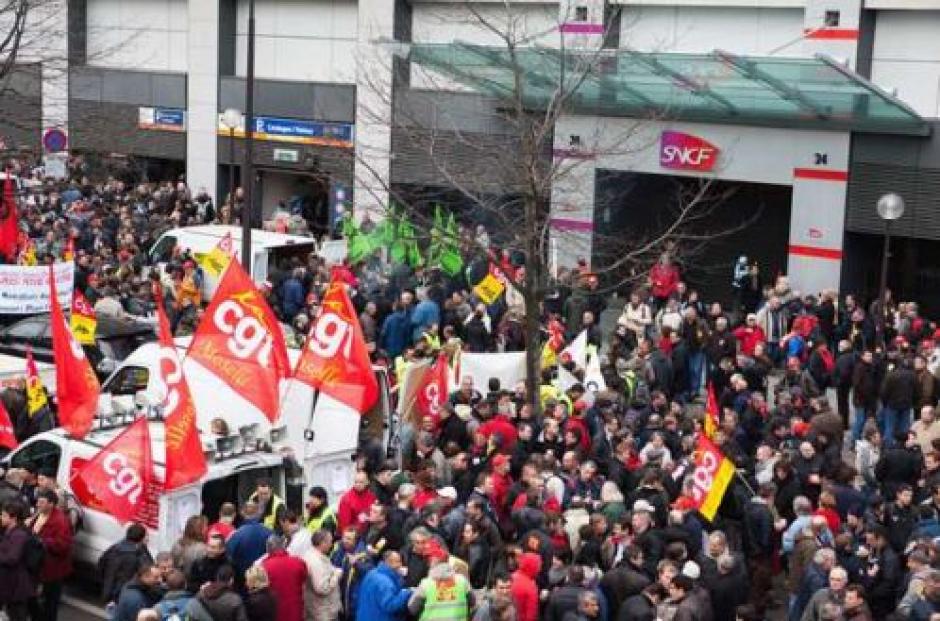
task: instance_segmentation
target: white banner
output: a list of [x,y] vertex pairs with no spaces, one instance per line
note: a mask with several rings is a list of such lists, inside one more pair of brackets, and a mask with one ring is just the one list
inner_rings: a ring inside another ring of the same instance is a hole
[[[37,266],[0,265],[0,314],[36,314],[50,311],[49,294],[49,269],[47,265]],[[55,263],[54,270],[58,300],[63,312],[68,313],[71,309],[74,281],[74,262]]]
[[460,358],[459,373],[460,377],[454,378],[459,382],[462,377],[469,375],[473,378],[473,386],[484,396],[487,392],[489,379],[494,377],[500,379],[501,389],[512,390],[518,382],[526,379],[525,352],[491,353],[474,353],[462,352]]

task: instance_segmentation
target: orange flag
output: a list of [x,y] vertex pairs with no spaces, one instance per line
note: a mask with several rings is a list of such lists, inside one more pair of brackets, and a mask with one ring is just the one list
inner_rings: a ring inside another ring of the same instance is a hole
[[705,433],[709,439],[713,439],[720,423],[720,407],[716,397],[713,385],[709,383],[707,389],[707,395],[705,411],[704,427]]
[[122,523],[126,523],[135,517],[145,502],[148,490],[153,480],[153,465],[148,421],[146,417],[140,417],[98,452],[91,460],[87,462],[75,476],[82,479],[86,487],[107,511]]
[[295,372],[295,378],[357,410],[361,414],[369,410],[378,398],[378,384],[372,369],[368,351],[356,313],[342,282],[333,280],[323,298],[321,309],[311,330]]
[[11,450],[16,448],[19,445],[15,435],[15,430],[8,412],[0,400],[0,447],[4,447]]
[[191,343],[188,355],[215,374],[244,398],[254,404],[273,422],[277,420],[280,401],[280,382],[290,376],[290,365],[283,333],[274,313],[238,262],[233,260],[225,271],[216,293],[208,307]]
[[206,473],[207,467],[204,453],[196,424],[196,410],[172,336],[168,321],[162,303],[156,303],[159,326],[159,381],[163,389],[163,412],[165,423],[166,468],[165,487],[167,491],[183,486],[198,480]]
[[51,316],[50,317],[56,375],[56,398],[58,405],[58,421],[72,437],[81,438],[90,430],[96,414],[100,388],[98,380],[82,348],[67,325],[57,297],[53,268],[50,264],[49,271]]

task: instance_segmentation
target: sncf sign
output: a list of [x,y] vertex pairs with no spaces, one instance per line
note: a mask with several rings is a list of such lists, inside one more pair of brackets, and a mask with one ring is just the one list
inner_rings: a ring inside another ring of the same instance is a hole
[[660,162],[661,167],[671,169],[705,172],[713,170],[719,153],[719,148],[699,137],[675,131],[664,131],[661,135]]

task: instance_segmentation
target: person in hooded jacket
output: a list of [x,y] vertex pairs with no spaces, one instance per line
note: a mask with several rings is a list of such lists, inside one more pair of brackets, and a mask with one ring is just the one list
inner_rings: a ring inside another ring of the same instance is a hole
[[139,568],[134,578],[122,588],[111,618],[115,621],[136,621],[141,610],[151,608],[160,601],[162,594],[160,586],[160,572],[156,566],[147,564]]
[[538,620],[539,596],[539,590],[535,581],[541,570],[542,559],[538,554],[527,552],[520,555],[518,562],[518,568],[512,575],[511,594],[516,607],[517,621],[534,621]]
[[241,598],[234,589],[234,569],[229,565],[225,565],[219,569],[216,580],[202,588],[197,596],[191,600],[185,612],[191,621],[248,621],[247,611]]

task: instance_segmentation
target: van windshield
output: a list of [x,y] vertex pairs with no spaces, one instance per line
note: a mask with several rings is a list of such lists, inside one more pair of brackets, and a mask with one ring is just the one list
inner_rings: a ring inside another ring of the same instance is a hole
[[165,235],[157,241],[151,250],[151,259],[152,263],[156,263],[169,262],[172,257],[173,250],[176,245],[177,241],[176,237],[172,235]]
[[271,248],[268,253],[268,274],[274,273],[279,269],[287,269],[291,265],[292,259],[296,258],[300,260],[301,264],[306,265],[310,253],[314,251],[315,247],[312,239],[310,243],[293,244]]

